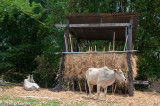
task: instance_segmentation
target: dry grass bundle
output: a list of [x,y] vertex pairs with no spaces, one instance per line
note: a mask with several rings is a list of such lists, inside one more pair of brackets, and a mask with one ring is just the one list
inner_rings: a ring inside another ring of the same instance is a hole
[[[98,68],[106,66],[110,69],[117,69],[117,68],[121,69],[126,77],[127,78],[128,78],[128,74],[127,73],[128,69],[127,64],[126,53],[121,54],[115,53],[108,53],[106,54],[66,54],[65,56],[65,60],[64,64],[65,66],[64,74],[64,78],[79,78],[77,79],[85,78],[85,74],[88,69],[89,68],[93,67]],[[137,68],[136,64],[137,58],[135,55],[132,55],[132,63],[133,73],[133,77],[134,79],[137,75]]]

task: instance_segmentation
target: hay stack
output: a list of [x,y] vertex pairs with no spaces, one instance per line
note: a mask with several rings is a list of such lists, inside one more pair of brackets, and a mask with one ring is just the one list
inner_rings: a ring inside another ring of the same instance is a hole
[[[127,64],[126,53],[121,54],[115,53],[109,53],[105,54],[66,54],[65,57],[65,61],[64,63],[65,67],[64,74],[64,78],[79,78],[77,79],[85,78],[85,74],[88,69],[89,68],[93,67],[98,68],[106,66],[110,69],[115,69],[120,68],[123,72],[126,78],[128,78],[128,73],[127,75],[128,68]],[[132,55],[132,63],[133,73],[133,77],[134,79],[137,75],[137,68],[136,64],[137,58],[135,55]]]

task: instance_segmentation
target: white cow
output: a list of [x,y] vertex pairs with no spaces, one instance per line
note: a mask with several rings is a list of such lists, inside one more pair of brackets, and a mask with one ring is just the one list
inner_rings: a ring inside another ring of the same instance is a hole
[[29,75],[27,79],[24,80],[24,89],[28,91],[35,90],[37,90],[38,91],[40,87],[36,84],[33,78],[33,75]]
[[101,68],[89,68],[86,72],[86,78],[89,88],[89,96],[91,99],[91,91],[93,87],[93,85],[97,85],[97,90],[98,96],[97,94],[97,99],[99,98],[100,88],[101,87],[105,88],[104,89],[105,99],[106,100],[107,87],[110,85],[112,85],[116,79],[119,80],[126,81],[126,80],[125,76],[124,76],[122,71],[120,70],[115,69],[113,70],[108,69],[108,67],[103,67]]

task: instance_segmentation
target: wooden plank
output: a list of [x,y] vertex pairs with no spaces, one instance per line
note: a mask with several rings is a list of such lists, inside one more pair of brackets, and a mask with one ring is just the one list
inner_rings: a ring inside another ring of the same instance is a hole
[[[69,24],[69,28],[76,27],[124,27],[129,26],[129,23],[100,23],[98,24]],[[55,24],[55,27],[60,27],[65,28],[66,26],[66,24]]]
[[[60,71],[59,79],[59,83],[58,90],[61,91],[62,91],[63,75],[64,65],[64,55],[66,54],[63,54],[62,57]],[[66,40],[67,41],[68,41],[67,38],[68,40],[69,28],[69,19],[67,19],[67,25],[66,23],[65,33],[64,31],[66,38],[65,36]],[[66,43],[64,38],[63,52],[66,52]]]
[[138,80],[134,80],[134,84],[143,85],[149,85],[149,81],[144,81]]
[[112,53],[124,53],[133,52],[137,52],[137,50],[128,50],[126,51],[95,51],[97,52],[94,51],[90,52],[92,51],[84,52],[57,52],[54,54],[99,54]]
[[[128,52],[127,55],[127,59],[128,71],[129,69],[128,73],[129,87],[129,96],[133,96],[134,95],[133,88],[133,76],[132,65],[132,61],[131,52]],[[130,26],[128,28],[128,39],[127,46],[127,50],[132,50],[131,46],[132,48],[132,32],[133,18],[131,18],[130,21]]]

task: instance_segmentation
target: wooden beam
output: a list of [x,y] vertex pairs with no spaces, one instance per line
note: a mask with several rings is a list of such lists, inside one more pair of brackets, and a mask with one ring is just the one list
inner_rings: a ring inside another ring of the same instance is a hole
[[144,81],[138,80],[134,80],[134,84],[143,85],[149,85],[149,81]]
[[[133,76],[132,65],[132,61],[131,52],[128,52],[127,54],[127,58],[128,72],[129,88],[129,96],[133,96],[134,95],[133,88]],[[132,50],[132,31],[133,19],[131,16],[130,23],[130,24],[128,28],[128,39],[127,46],[127,50]]]
[[137,52],[137,50],[128,50],[126,51],[95,51],[97,52],[94,51],[90,52],[92,51],[84,52],[57,52],[54,54],[99,54],[112,53],[124,53],[133,52]]
[[[69,24],[69,28],[76,27],[128,27],[129,25],[129,23],[99,23],[97,24]],[[65,28],[66,26],[66,24],[55,24],[55,27],[60,27]]]
[[[58,90],[61,91],[62,91],[63,75],[63,70],[65,69],[64,66],[64,56],[65,54],[62,55],[61,63],[60,72],[59,79],[59,83]],[[69,27],[69,19],[67,19],[67,23],[65,29],[64,35],[65,35],[66,40],[65,42],[65,39],[64,39],[63,52],[66,52],[66,43],[67,40],[68,41]]]

